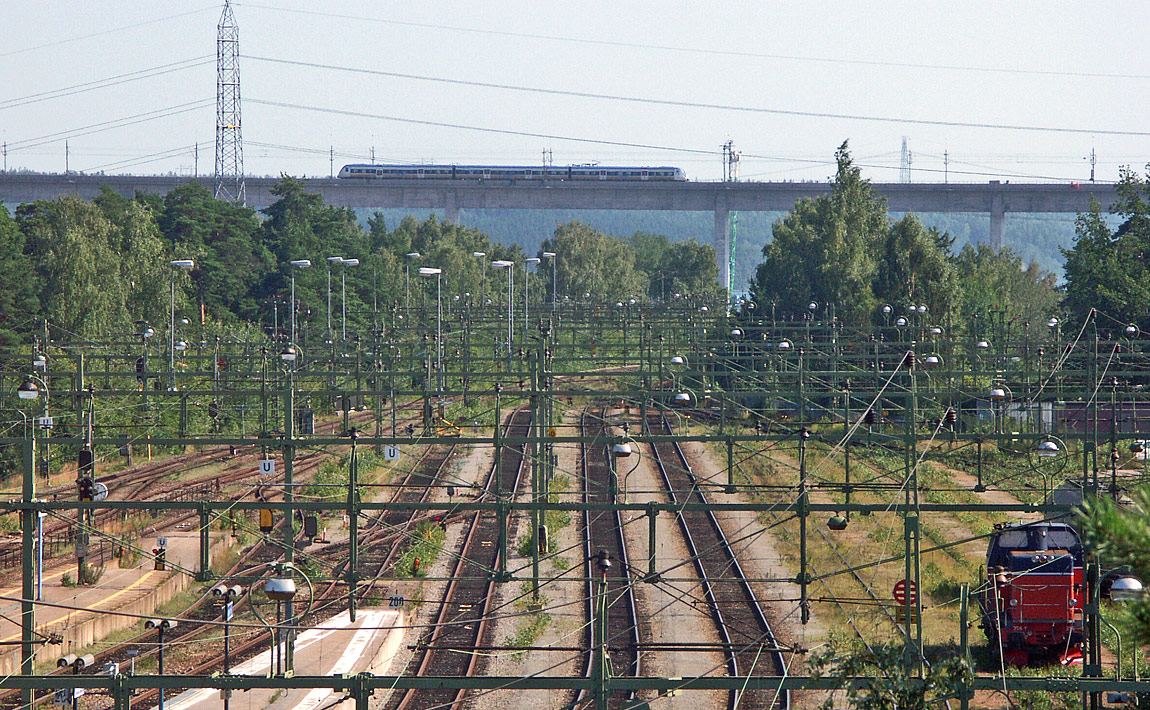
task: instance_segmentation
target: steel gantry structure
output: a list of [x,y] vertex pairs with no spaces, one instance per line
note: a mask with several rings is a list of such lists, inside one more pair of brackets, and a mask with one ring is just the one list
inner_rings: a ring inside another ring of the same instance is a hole
[[[370,332],[312,348],[306,323],[297,342],[206,337],[168,359],[168,372],[148,369],[147,340],[130,335],[87,347],[45,338],[36,349],[50,360],[34,378],[22,367],[0,372],[8,409],[29,417],[13,397],[29,383],[51,401],[57,424],[47,429],[47,409],[17,436],[0,438],[6,451],[18,451],[19,494],[1,506],[21,524],[21,674],[6,685],[26,691],[81,687],[106,690],[125,708],[134,688],[333,688],[363,704],[376,689],[443,686],[478,689],[546,689],[667,692],[690,689],[829,689],[863,681],[796,674],[716,677],[422,677],[408,676],[289,677],[36,676],[33,663],[44,642],[36,633],[35,522],[41,513],[162,510],[195,513],[200,539],[197,580],[210,581],[211,524],[229,517],[269,511],[290,522],[297,514],[364,516],[399,509],[435,515],[482,510],[502,522],[521,515],[531,523],[530,567],[509,571],[506,537],[499,539],[499,565],[489,573],[496,583],[526,582],[536,595],[546,576],[541,568],[548,511],[620,511],[648,517],[648,583],[673,578],[655,554],[655,519],[689,510],[782,515],[797,527],[799,549],[795,574],[760,578],[760,583],[793,586],[802,624],[822,602],[810,587],[847,570],[814,570],[808,550],[814,521],[827,517],[844,526],[853,516],[892,515],[902,520],[903,553],[860,563],[865,566],[902,564],[903,579],[923,589],[923,518],[955,513],[1066,515],[1072,506],[1049,493],[1069,480],[1081,495],[1120,495],[1141,480],[1119,475],[1121,451],[1144,438],[1150,407],[1142,386],[1150,371],[1147,349],[1137,330],[1096,317],[1080,324],[1013,325],[994,313],[962,327],[934,325],[925,314],[898,316],[875,327],[847,328],[826,308],[815,308],[805,321],[776,321],[759,308],[726,313],[720,305],[685,300],[651,304],[535,304],[533,326],[506,344],[507,315],[501,304],[444,303],[433,318],[414,309]],[[726,502],[585,502],[551,496],[559,448],[585,439],[559,432],[559,410],[575,401],[607,400],[639,411],[638,428],[607,435],[615,443],[701,442],[725,453],[726,465],[707,485],[744,498]],[[86,447],[99,452],[239,445],[282,457],[283,500],[42,500],[38,495],[37,449],[48,445],[68,459]],[[306,500],[293,496],[293,463],[302,448],[349,446],[414,447],[446,441],[495,449],[524,445],[531,463],[529,493],[466,501],[378,502],[360,498],[354,463],[349,467],[346,500]],[[975,496],[1003,480],[984,475],[983,462],[1013,452],[1025,471],[1043,478],[1043,496],[1013,503],[938,500],[922,482],[920,463],[944,444],[948,450],[972,450]],[[964,706],[978,689],[1150,692],[1145,680],[1103,677],[1095,632],[1084,674],[1078,678],[977,676],[955,693]],[[912,659],[922,658],[922,595],[905,598],[900,633]],[[746,464],[763,450],[783,452],[796,463],[783,482],[763,481]],[[523,403],[533,415],[526,436],[501,433],[499,409]],[[878,450],[902,459],[886,476],[858,476],[864,458]],[[421,426],[399,430],[395,411],[400,401],[420,402]],[[665,411],[684,425],[674,435],[650,432],[647,412]],[[289,600],[285,610],[285,670],[293,667],[291,632],[300,624]],[[331,435],[312,431],[311,418],[337,411],[343,422]],[[465,434],[460,423],[493,404],[497,415]],[[281,564],[291,573],[294,529],[284,525]],[[375,432],[356,431],[351,418],[357,407],[371,412]],[[1037,454],[1049,443],[1055,447],[1054,465]],[[1097,626],[1098,608],[1088,610],[1087,631]],[[834,476],[810,462],[833,460]]]

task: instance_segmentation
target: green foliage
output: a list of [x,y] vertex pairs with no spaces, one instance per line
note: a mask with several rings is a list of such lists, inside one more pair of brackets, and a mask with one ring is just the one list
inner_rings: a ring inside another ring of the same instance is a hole
[[965,323],[976,317],[986,318],[987,311],[1005,309],[1007,320],[1014,319],[1027,320],[1037,323],[1057,309],[1059,297],[1055,276],[1044,271],[1035,264],[1024,265],[1020,257],[1007,247],[998,252],[988,246],[980,244],[976,247],[967,244],[956,257],[955,262],[961,291],[958,315]]
[[[407,547],[396,563],[395,568],[395,574],[400,577],[425,577],[428,570],[435,562],[441,550],[445,537],[445,531],[439,526],[430,520],[419,525],[413,534]],[[415,559],[420,560],[418,570],[415,569]]]
[[878,273],[878,250],[889,228],[885,200],[874,193],[868,181],[862,179],[860,170],[853,163],[845,141],[836,152],[837,169],[831,194],[821,198],[799,200],[788,214],[773,225],[774,240],[763,249],[764,261],[758,268],[750,290],[758,303],[775,303],[778,313],[795,316],[804,313],[809,301],[838,304],[840,316],[851,322],[866,322],[875,311],[876,300],[871,285]]
[[1080,320],[1085,320],[1093,307],[1122,322],[1136,323],[1143,328],[1150,326],[1150,271],[1146,267],[1145,255],[1150,253],[1150,206],[1145,199],[1150,193],[1150,175],[1145,180],[1128,168],[1123,168],[1117,186],[1118,200],[1109,210],[1123,221],[1112,234],[1098,203],[1093,201],[1089,212],[1078,216],[1074,248],[1063,250],[1066,261],[1066,295],[1063,306]]
[[[854,648],[845,652],[832,642],[824,651],[814,655],[809,662],[812,676],[841,679],[845,685],[850,678],[860,677],[860,684],[856,687],[848,687],[845,692],[847,706],[861,710],[926,710],[934,707],[943,700],[956,697],[959,689],[971,682],[973,676],[969,665],[962,659],[954,656],[933,660],[920,679],[915,672],[917,664],[908,663],[902,645],[875,645],[872,652]],[[841,706],[833,695],[822,706],[828,710]]]
[[763,248],[764,258],[751,285],[751,294],[760,304],[774,303],[779,316],[799,317],[811,300],[835,304],[840,318],[853,323],[874,322],[880,304],[891,304],[898,315],[911,305],[927,305],[931,321],[943,324],[958,316],[965,325],[973,316],[985,317],[988,310],[1006,309],[1009,316],[1035,321],[1056,309],[1059,297],[1055,276],[1033,264],[1025,265],[1009,248],[998,252],[988,246],[966,244],[957,256],[950,254],[954,241],[950,235],[926,226],[912,213],[890,225],[885,203],[862,178],[844,143],[836,153],[838,168],[830,196],[802,200],[774,226],[774,240]]
[[22,205],[17,209],[17,222],[26,239],[25,249],[32,263],[34,275],[42,295],[43,314],[51,322],[81,336],[94,336],[122,331],[128,320],[126,308],[126,286],[115,277],[121,274],[118,231],[97,206],[71,196],[52,201],[39,201]]
[[911,213],[890,227],[882,241],[878,272],[874,284],[874,294],[878,301],[891,304],[901,314],[911,305],[926,305],[932,319],[943,323],[955,305],[958,282],[955,268],[949,256],[951,245],[950,238],[934,229],[928,229]]
[[668,300],[676,293],[689,294],[697,296],[714,295],[719,293],[719,271],[714,248],[693,240],[672,242],[665,236],[637,232],[628,240],[635,253],[635,268],[648,276],[648,296],[654,299]]
[[[553,237],[543,242],[542,250],[557,253],[554,268],[558,269],[557,279],[559,294],[582,299],[589,292],[595,300],[623,300],[646,293],[649,283],[649,276],[635,268],[635,253],[624,240],[608,236],[584,224],[573,222],[557,227]],[[548,264],[546,270],[553,266]]]
[[[256,238],[259,223],[255,211],[226,201],[216,200],[205,186],[195,181],[175,188],[164,196],[158,221],[161,231],[170,242],[171,258],[193,258],[197,266],[190,274],[192,285],[187,301],[203,304],[206,314],[218,320],[253,319],[258,315],[260,295],[253,287],[273,263],[273,256]],[[185,303],[182,290],[178,295],[182,307]]]
[[24,238],[6,208],[0,205],[0,348],[8,349],[23,342],[21,334],[31,331],[40,312],[40,304],[37,295],[37,281],[33,273],[31,262],[24,252]]
[[[1130,505],[1119,505],[1108,497],[1101,496],[1085,499],[1078,513],[1078,522],[1085,540],[1107,567],[1128,566],[1134,576],[1144,581],[1150,579],[1150,486],[1143,486],[1130,492]],[[1150,599],[1144,596],[1141,600],[1124,605],[1128,623],[1142,644],[1150,643]]]

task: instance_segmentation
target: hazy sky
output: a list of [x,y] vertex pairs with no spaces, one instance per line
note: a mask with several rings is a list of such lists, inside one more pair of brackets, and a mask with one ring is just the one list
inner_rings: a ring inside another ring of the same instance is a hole
[[[870,179],[897,181],[902,137],[909,138],[913,181],[942,181],[946,152],[950,181],[1089,179],[1091,148],[1097,152],[1097,179],[1113,181],[1121,164],[1142,169],[1150,161],[1145,33],[1150,24],[1150,2],[856,2],[852,3],[676,2],[382,2],[261,0],[232,3],[240,31],[245,171],[250,174],[328,175],[330,146],[336,164],[368,160],[373,146],[376,162],[538,164],[549,148],[555,163],[678,165],[696,180],[722,177],[720,145],[730,138],[743,153],[741,178],[781,180],[826,179],[835,148],[846,138]],[[0,141],[7,142],[7,167],[63,172],[67,137],[72,171],[191,174],[198,141],[200,174],[210,174],[214,164],[215,39],[222,2],[23,0],[5,3],[0,32],[0,69],[6,80],[0,99]]]

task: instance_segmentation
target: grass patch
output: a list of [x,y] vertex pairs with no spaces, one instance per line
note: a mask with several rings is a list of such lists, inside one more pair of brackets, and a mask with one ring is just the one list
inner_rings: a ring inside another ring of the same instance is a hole
[[436,562],[438,556],[442,549],[446,534],[443,529],[432,521],[426,521],[418,526],[412,536],[409,544],[397,562],[395,568],[396,575],[400,577],[425,577],[429,568]]
[[[525,582],[521,588],[521,597],[516,603],[516,608],[530,612],[520,619],[525,622],[519,627],[514,635],[508,638],[505,645],[520,649],[526,649],[534,645],[545,631],[552,621],[552,617],[541,610],[547,606],[548,600],[545,596],[531,593],[531,584]],[[525,651],[521,651],[514,654],[517,659],[521,658]]]

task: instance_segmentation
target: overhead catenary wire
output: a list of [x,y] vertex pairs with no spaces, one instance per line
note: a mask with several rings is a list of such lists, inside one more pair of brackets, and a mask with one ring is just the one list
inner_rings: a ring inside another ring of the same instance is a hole
[[830,64],[903,68],[917,70],[925,69],[999,74],[1091,78],[1150,79],[1150,74],[1115,72],[1102,72],[967,65],[920,62],[908,62],[772,53],[621,41],[533,32],[521,32],[435,23],[430,23],[275,6],[250,2],[236,3],[246,8],[285,12],[398,26],[523,39],[548,43],[559,42],[704,55],[826,63]]
[[790,116],[804,118],[818,118],[883,123],[1032,132],[1150,137],[1150,131],[1117,129],[1094,127],[1071,127],[915,118],[750,106],[632,96],[519,85],[413,74],[252,55],[244,55],[244,59],[294,66],[332,70],[453,85],[582,98],[587,98],[650,105],[717,110],[730,112]]

